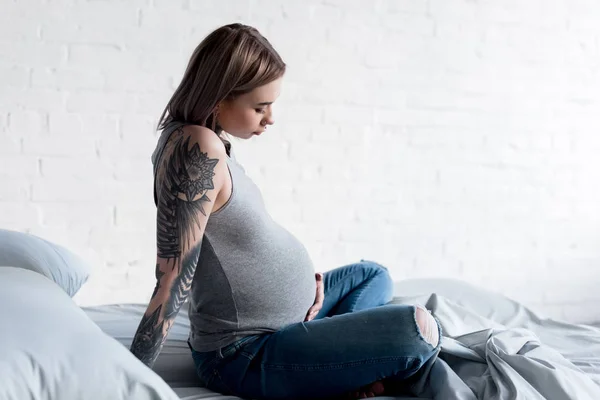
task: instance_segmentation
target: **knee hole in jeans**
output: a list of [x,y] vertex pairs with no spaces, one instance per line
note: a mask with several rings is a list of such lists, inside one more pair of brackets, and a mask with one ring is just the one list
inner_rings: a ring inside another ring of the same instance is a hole
[[437,348],[439,341],[439,331],[437,322],[433,316],[431,315],[429,311],[420,306],[416,306],[416,318],[417,324],[421,334],[428,343]]

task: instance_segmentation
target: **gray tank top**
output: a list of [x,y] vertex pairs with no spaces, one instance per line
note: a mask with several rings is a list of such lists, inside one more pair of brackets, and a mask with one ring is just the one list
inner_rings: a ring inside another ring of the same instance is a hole
[[[225,205],[210,215],[203,239],[200,257],[193,280],[189,302],[189,316],[191,325],[190,344],[197,351],[203,352],[215,350],[248,335],[274,332],[290,324],[303,321],[306,313],[315,300],[316,286],[313,264],[305,248],[298,239],[272,219],[266,209],[260,190],[248,176],[232,154],[227,163],[233,186],[231,197]],[[155,168],[170,134],[184,124],[174,123],[167,127],[162,133],[152,158]]]

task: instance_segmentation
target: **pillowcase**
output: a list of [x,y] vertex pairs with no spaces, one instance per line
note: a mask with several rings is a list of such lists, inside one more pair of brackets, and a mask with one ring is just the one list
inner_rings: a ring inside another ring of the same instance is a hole
[[77,256],[65,248],[33,235],[14,231],[0,229],[0,265],[9,266],[30,270],[43,275],[52,280],[62,288],[69,296],[73,297],[90,276],[91,268]]
[[0,331],[0,399],[63,400],[98,399],[125,400],[176,400],[180,399],[164,381],[120,343],[104,333],[59,287],[39,274],[23,269],[0,266],[0,320],[2,324]]

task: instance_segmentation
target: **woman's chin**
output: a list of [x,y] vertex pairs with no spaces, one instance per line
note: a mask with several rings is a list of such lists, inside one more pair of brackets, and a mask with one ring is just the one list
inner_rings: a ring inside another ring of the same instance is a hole
[[247,140],[252,138],[255,136],[256,136],[254,132],[249,133],[245,132],[241,133],[235,133],[227,132],[228,134],[229,135],[234,137],[238,139]]

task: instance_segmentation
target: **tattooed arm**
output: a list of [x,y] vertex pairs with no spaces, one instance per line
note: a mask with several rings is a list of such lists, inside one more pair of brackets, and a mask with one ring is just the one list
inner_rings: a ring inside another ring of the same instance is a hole
[[157,173],[156,181],[157,199],[157,262],[155,271],[157,282],[148,307],[139,325],[130,349],[142,362],[151,367],[158,356],[169,331],[180,308],[187,298],[198,261],[205,227],[217,196],[228,173],[225,158],[225,149],[215,133],[205,128],[194,126],[189,126],[172,134],[164,150]]

